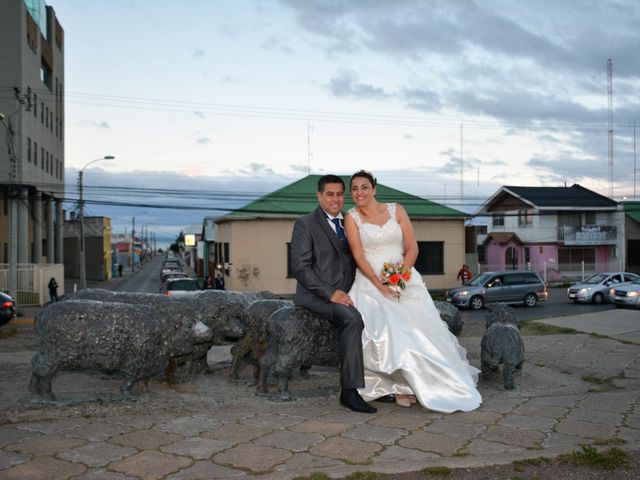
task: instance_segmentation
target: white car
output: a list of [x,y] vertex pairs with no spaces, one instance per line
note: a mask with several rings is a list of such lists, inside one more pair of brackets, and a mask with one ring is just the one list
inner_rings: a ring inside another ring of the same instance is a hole
[[596,304],[600,304],[609,299],[609,292],[612,286],[629,282],[639,278],[636,274],[625,272],[605,272],[592,275],[583,282],[575,284],[569,287],[567,291],[568,298],[576,303],[583,303],[592,302]]
[[640,310],[640,278],[637,278],[636,280],[610,289],[610,298],[613,304],[617,307],[632,307]]
[[170,278],[165,281],[165,284],[159,292],[171,298],[183,298],[195,296],[202,288],[196,279],[190,278]]

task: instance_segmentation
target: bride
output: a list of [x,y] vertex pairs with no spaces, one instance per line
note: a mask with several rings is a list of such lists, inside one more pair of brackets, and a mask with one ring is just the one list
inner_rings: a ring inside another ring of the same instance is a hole
[[[482,401],[476,386],[479,371],[467,363],[466,353],[442,320],[418,272],[413,268],[418,252],[414,231],[407,214],[402,206],[393,203],[383,204],[376,201],[376,180],[368,171],[358,171],[351,177],[350,190],[355,205],[345,217],[345,228],[350,247],[358,267],[355,280],[349,294],[364,320],[365,328],[362,335],[366,386],[358,391],[366,401],[394,394],[398,405],[408,407],[417,401],[424,407],[438,412],[469,411],[476,409]],[[398,291],[382,283],[381,276],[383,265],[388,262],[402,262],[411,274],[404,290]]]

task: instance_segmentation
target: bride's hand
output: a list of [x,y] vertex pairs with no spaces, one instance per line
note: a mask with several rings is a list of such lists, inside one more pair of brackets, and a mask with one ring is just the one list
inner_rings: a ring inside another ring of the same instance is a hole
[[376,286],[378,287],[378,288],[383,295],[390,298],[399,298],[400,294],[400,292],[387,285],[381,284]]

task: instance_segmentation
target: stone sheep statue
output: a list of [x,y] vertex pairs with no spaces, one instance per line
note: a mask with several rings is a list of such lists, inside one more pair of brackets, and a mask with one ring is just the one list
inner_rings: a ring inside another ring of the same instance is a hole
[[520,326],[512,308],[502,303],[487,304],[488,312],[485,317],[486,321],[486,328],[481,340],[481,367],[483,378],[488,379],[490,374],[498,369],[499,364],[503,364],[503,383],[505,389],[515,389],[514,372],[522,368],[525,350],[524,343],[520,331]]
[[266,299],[264,300],[256,300],[247,307],[244,313],[244,336],[237,341],[231,349],[231,353],[233,359],[230,377],[235,380],[239,379],[239,373],[245,363],[252,363],[254,366],[254,378],[257,384],[259,377],[259,357],[266,351],[267,342],[266,321],[271,314],[282,307],[293,307],[293,302],[285,300]]
[[150,377],[162,371],[171,359],[189,356],[201,344],[211,344],[211,332],[208,327],[196,319],[179,304],[169,305],[163,308],[161,314],[152,306],[82,300],[68,300],[51,305],[37,314],[34,327],[39,336],[39,350],[32,360],[32,375],[29,389],[31,393],[53,399],[52,382],[59,370],[96,370],[107,374],[120,373],[126,378],[120,388],[122,394],[129,394],[134,384],[141,380],[147,383]]
[[207,353],[212,345],[220,345],[229,340],[237,340],[243,337],[245,330],[245,312],[249,305],[256,300],[277,298],[273,293],[265,291],[254,293],[214,290],[203,290],[192,297],[176,299],[172,299],[160,294],[156,294],[132,292],[117,292],[101,289],[83,289],[66,298],[71,300],[80,299],[88,299],[101,301],[153,306],[161,311],[168,306],[179,304],[195,318],[210,328],[212,336],[209,344],[201,344],[194,350],[190,356],[172,360],[167,367],[166,374],[168,383],[175,383],[175,372],[179,363],[183,364],[191,360],[190,373],[204,372],[208,370],[207,359]]
[[264,353],[259,359],[260,372],[257,388],[257,395],[268,395],[268,388],[267,381],[269,374],[273,374],[278,380],[278,390],[282,399],[286,400],[290,398],[288,394],[288,383],[294,371],[302,367],[312,365],[319,365],[338,366],[339,360],[339,338],[336,331],[329,322],[319,315],[301,307],[288,306],[278,309],[268,317],[266,324],[267,346]]
[[464,322],[461,317],[458,308],[446,301],[433,301],[439,313],[441,318],[447,325],[449,330],[454,336],[458,337],[464,325]]

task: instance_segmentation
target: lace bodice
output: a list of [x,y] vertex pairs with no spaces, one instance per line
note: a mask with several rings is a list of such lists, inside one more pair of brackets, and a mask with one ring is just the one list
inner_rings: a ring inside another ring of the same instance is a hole
[[349,213],[353,218],[358,227],[361,241],[366,258],[373,268],[377,270],[381,268],[384,263],[390,261],[402,261],[403,243],[402,229],[396,219],[396,203],[388,203],[387,206],[389,212],[390,218],[385,224],[381,226],[363,221],[356,208],[349,209]]

